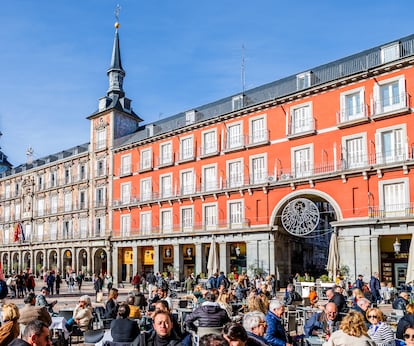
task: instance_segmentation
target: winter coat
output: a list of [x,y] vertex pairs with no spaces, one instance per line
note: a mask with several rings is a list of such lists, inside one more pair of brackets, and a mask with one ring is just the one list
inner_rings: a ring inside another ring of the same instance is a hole
[[266,315],[267,330],[265,335],[265,339],[267,344],[273,346],[285,346],[288,341],[287,335],[283,326],[281,318],[277,317],[273,312],[269,311]]
[[221,327],[225,324],[230,321],[226,311],[220,307],[218,303],[210,302],[204,302],[201,306],[197,308],[191,313],[186,317],[185,324],[192,330],[197,331],[197,326],[193,323],[198,320],[198,327]]

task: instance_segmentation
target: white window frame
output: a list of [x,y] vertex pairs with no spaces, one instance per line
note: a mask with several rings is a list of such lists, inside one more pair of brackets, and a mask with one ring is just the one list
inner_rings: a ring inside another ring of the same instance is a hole
[[[267,181],[268,172],[267,165],[268,165],[267,160],[267,154],[263,154],[259,155],[249,156],[250,178],[250,183],[253,184],[258,184],[263,183]],[[263,168],[256,168],[256,161],[257,163],[259,162],[255,160],[259,160],[263,159]]]
[[[242,199],[238,199],[234,200],[231,200],[227,201],[227,209],[228,221],[229,227],[233,229],[236,228],[242,228],[244,219],[244,200]],[[234,214],[235,209],[237,209],[236,213]]]
[[72,210],[72,194],[71,192],[67,192],[65,193],[64,194],[64,211],[67,212]]
[[[392,179],[379,182],[379,189],[380,207],[384,212],[384,217],[397,217],[406,216],[406,210],[410,205],[409,177],[405,178]],[[396,186],[401,184],[404,190],[396,195],[394,199],[389,195],[386,196],[385,190],[386,186],[390,186],[394,185]],[[393,203],[395,199],[397,203]]]
[[140,223],[141,235],[151,235],[152,229],[152,212],[150,211],[140,212]]
[[202,171],[203,177],[202,175],[203,186],[203,190],[204,192],[209,191],[214,191],[218,189],[217,168],[217,164],[213,164],[211,165],[207,165],[202,167]]
[[226,148],[227,149],[235,149],[243,147],[244,143],[243,124],[242,122],[234,122],[227,125]]
[[312,102],[307,102],[290,107],[291,117],[291,129],[290,134],[295,135],[293,134],[298,134],[314,130],[313,111],[313,106]]
[[120,175],[127,175],[131,174],[132,170],[131,163],[131,154],[121,155],[121,164]]
[[102,176],[106,175],[106,160],[104,159],[98,159],[96,163],[96,176]]
[[195,176],[194,169],[189,169],[191,170],[184,170],[180,171],[180,188],[181,186],[180,193],[183,195],[193,194],[195,191]]
[[184,206],[180,208],[180,213],[181,227],[182,231],[192,231],[194,226],[194,207],[192,206]]
[[173,209],[171,208],[162,208],[164,209],[160,209],[160,230],[164,233],[171,233],[173,230]]
[[78,165],[78,181],[82,181],[87,179],[87,165],[83,163]]
[[50,171],[50,182],[49,180],[50,185],[48,186],[52,187],[56,187],[57,185],[57,173],[56,171],[52,171],[51,173]]
[[79,219],[79,224],[80,238],[84,239],[88,237],[88,218],[84,217],[83,217]]
[[97,187],[95,190],[95,206],[97,207],[101,207],[105,206],[106,200],[106,192],[105,187]]
[[[206,231],[210,230],[214,230],[217,229],[218,225],[218,207],[217,203],[207,203],[202,205],[203,215],[203,224]],[[211,215],[207,214],[211,213]],[[214,213],[211,212],[214,211]]]
[[144,178],[140,180],[140,201],[147,201],[152,199],[152,180],[149,176],[149,178]]
[[190,110],[185,113],[185,125],[189,125],[195,123],[196,117],[196,110]]
[[14,219],[16,220],[20,219],[21,215],[21,205],[20,203],[16,203],[14,207]]
[[72,176],[71,167],[66,167],[64,170],[64,184],[70,184],[72,180]]
[[182,160],[189,160],[194,158],[194,141],[193,136],[188,136],[186,137],[180,138],[180,148],[179,159]]
[[96,149],[103,149],[106,147],[106,143],[107,139],[106,138],[106,129],[98,129],[100,130],[96,130]]
[[58,212],[58,208],[59,204],[58,199],[58,195],[56,194],[54,194],[50,196],[50,210],[52,214],[54,214]]
[[131,215],[129,214],[122,214],[124,215],[120,215],[120,236],[123,237],[127,237],[131,235]]
[[105,229],[105,218],[101,216],[97,217],[95,217],[94,224],[94,236],[96,237],[100,237],[104,235]]
[[151,148],[147,148],[140,151],[140,170],[151,169],[152,167],[152,150]]
[[5,198],[10,198],[11,196],[11,188],[10,184],[5,184]]
[[[391,113],[402,109],[407,107],[406,98],[405,75],[400,75],[389,79],[379,81],[374,84],[374,106],[372,107],[375,115],[379,115],[385,113]],[[386,86],[391,90],[391,96],[387,98],[383,98],[382,91]],[[392,85],[398,85],[398,94],[394,96]]]
[[[376,141],[377,159],[377,163],[389,163],[401,161],[407,159],[408,151],[407,132],[406,123],[398,125],[382,128],[377,129],[375,135]],[[395,136],[392,138],[391,149],[391,154],[387,151],[384,152],[383,148],[384,144],[383,135],[390,132]],[[397,143],[399,139],[400,143]]]
[[9,222],[11,218],[10,207],[10,205],[6,205],[5,207],[4,205],[4,220],[5,222]]
[[78,197],[78,203],[79,209],[86,209],[88,205],[87,199],[88,195],[87,190],[79,190]]
[[367,135],[364,131],[364,133],[358,133],[348,136],[342,137],[342,155],[343,159],[344,169],[351,169],[363,167],[367,165],[368,163],[367,138]]
[[160,196],[161,198],[165,198],[172,197],[173,195],[173,178],[172,173],[170,173],[166,174],[160,175],[160,184],[159,182],[160,190]]
[[217,153],[218,151],[217,133],[217,129],[211,129],[202,132],[202,155],[212,155]]
[[[267,118],[266,114],[250,118],[249,121],[250,140],[249,144],[254,144],[266,142],[268,139]],[[262,124],[260,126],[256,125],[258,124]]]
[[39,241],[43,241],[45,237],[44,229],[44,225],[43,223],[39,223],[37,224],[36,225],[36,240]]
[[[313,171],[314,163],[314,159],[313,144],[308,144],[300,146],[292,147],[291,152],[292,171],[295,178],[307,177],[312,175]],[[305,160],[302,159],[305,158]]]
[[58,238],[58,229],[57,222],[55,221],[53,221],[49,223],[49,228],[50,240],[57,240]]
[[160,149],[159,164],[162,165],[167,165],[172,163],[173,161],[173,148],[172,141],[167,141],[169,142],[164,142],[160,144]]
[[297,85],[297,90],[301,90],[310,87],[312,84],[312,73],[311,71],[307,71],[297,75],[296,77]]
[[45,199],[43,198],[39,198],[37,201],[37,216],[44,216],[45,214]]
[[244,163],[243,159],[238,159],[234,160],[230,160],[226,162],[227,170],[227,187],[230,188],[240,187],[244,185]]
[[[366,115],[365,108],[366,110],[365,103],[365,87],[361,87],[355,89],[349,90],[345,92],[341,93],[340,98],[340,119],[339,119],[341,123],[351,121],[357,119],[364,118]],[[353,106],[349,107],[348,100],[352,101],[352,105]],[[357,96],[359,99],[359,105],[357,101],[356,103]]]
[[129,204],[131,201],[131,182],[126,182],[128,183],[124,183],[120,184],[121,198],[121,204]]
[[242,94],[235,96],[232,97],[232,110],[235,111],[243,108],[244,106],[244,95]]
[[400,42],[398,41],[399,42],[394,42],[389,44],[382,47],[381,48],[381,63],[383,64],[389,62],[394,61],[400,58]]

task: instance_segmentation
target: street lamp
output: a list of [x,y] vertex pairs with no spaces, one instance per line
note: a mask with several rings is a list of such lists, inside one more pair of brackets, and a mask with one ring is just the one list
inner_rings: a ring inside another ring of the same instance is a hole
[[241,250],[239,246],[238,245],[235,249],[236,256],[239,257],[241,252]]
[[398,237],[396,237],[396,239],[394,243],[393,244],[394,251],[397,256],[400,252],[401,248],[401,244],[398,239]]

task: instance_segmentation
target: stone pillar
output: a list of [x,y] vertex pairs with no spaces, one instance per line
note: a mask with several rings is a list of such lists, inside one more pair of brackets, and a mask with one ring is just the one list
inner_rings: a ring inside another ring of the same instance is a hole
[[[121,277],[119,276],[118,265],[114,265],[112,268],[112,272],[111,272],[113,279],[114,287],[118,287],[118,283],[121,281]],[[112,249],[111,258],[118,258],[118,247],[114,246]],[[108,251],[108,255],[109,257],[109,253]],[[109,261],[109,258],[108,259]],[[109,265],[109,262],[108,263]]]
[[224,242],[223,243],[219,243],[219,267],[220,265],[219,271],[221,272],[222,270],[225,274],[227,273],[229,269],[230,249],[229,250],[230,245]]
[[160,252],[160,246],[158,245],[154,245],[154,261],[153,272],[156,273],[161,271],[161,269],[160,265],[162,265],[163,264],[159,262],[162,261],[162,260]]
[[371,258],[371,274],[376,272],[380,273],[381,264],[380,253],[379,236],[373,235],[370,236]]
[[184,266],[183,255],[182,245],[180,244],[174,244],[173,247],[173,258],[174,276],[174,280],[180,282],[181,278],[184,276],[183,271]]
[[[255,267],[254,268],[258,267],[259,263],[259,257],[260,259],[259,253],[258,244],[257,240],[249,240],[251,241],[246,241],[246,265],[248,269],[251,266]],[[249,277],[253,276],[253,273],[249,272],[248,273]]]
[[356,255],[355,257],[356,265],[356,269],[359,273],[363,274],[366,278],[371,276],[373,268],[371,257],[371,243],[369,234],[363,236],[355,237],[355,251]]
[[196,243],[195,246],[195,255],[194,253],[195,259],[195,275],[197,275],[203,272],[205,267],[206,267],[205,264],[203,248],[202,243]]
[[[112,266],[113,259],[112,252],[111,254],[111,250],[108,246],[108,248],[105,248],[107,264],[107,272],[111,273],[111,275],[112,275],[114,268],[113,264]],[[118,261],[113,261],[116,262]]]
[[356,265],[356,261],[355,244],[354,235],[350,236],[338,236],[338,247],[339,251],[340,265],[345,264],[343,265],[348,265],[350,269],[350,273],[349,273],[351,281],[354,282],[359,274],[359,270]]
[[138,257],[138,251],[137,246],[132,246],[132,251],[133,265],[132,272],[133,270],[133,275],[134,277],[136,273],[139,272]]

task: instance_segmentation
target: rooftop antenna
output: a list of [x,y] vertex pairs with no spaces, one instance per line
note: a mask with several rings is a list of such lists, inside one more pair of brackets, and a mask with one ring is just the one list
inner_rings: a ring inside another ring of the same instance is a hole
[[30,146],[29,146],[26,151],[27,160],[27,164],[32,164],[33,160],[33,155],[34,151],[32,147]]
[[242,48],[242,53],[241,70],[241,76],[242,90],[243,95],[245,91],[245,47],[243,43]]

